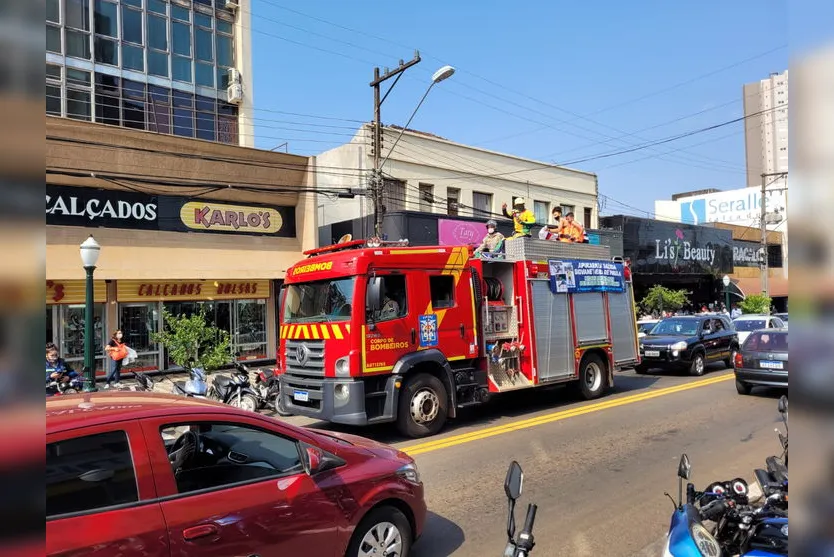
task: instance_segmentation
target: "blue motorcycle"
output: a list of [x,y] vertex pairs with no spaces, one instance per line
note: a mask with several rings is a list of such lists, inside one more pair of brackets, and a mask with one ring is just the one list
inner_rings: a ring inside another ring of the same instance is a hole
[[[666,493],[675,506],[663,555],[670,557],[717,557],[733,555],[744,557],[767,557],[788,555],[788,528],[787,511],[781,508],[785,500],[785,494],[778,492],[769,495],[761,506],[751,506],[748,499],[748,486],[743,479],[738,478],[729,482],[718,482],[711,484],[704,493],[696,491],[694,485],[688,482],[691,476],[691,465],[688,457],[685,453],[681,458],[678,470],[679,484],[679,495],[677,503]],[[710,522],[716,524],[711,531],[703,523]],[[683,483],[687,479],[685,502]]]

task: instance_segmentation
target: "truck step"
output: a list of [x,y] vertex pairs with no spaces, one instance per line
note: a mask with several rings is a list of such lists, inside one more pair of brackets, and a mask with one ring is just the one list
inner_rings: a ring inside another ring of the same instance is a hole
[[515,376],[511,379],[502,369],[496,367],[496,368],[490,370],[489,375],[493,382],[497,385],[500,392],[501,392],[530,387],[533,384],[522,374],[513,375]]

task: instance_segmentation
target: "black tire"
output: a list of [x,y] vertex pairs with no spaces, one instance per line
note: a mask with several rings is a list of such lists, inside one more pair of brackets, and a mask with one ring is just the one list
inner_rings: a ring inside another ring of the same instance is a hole
[[635,372],[642,375],[647,373],[649,370],[648,366],[644,364],[639,364],[634,367]]
[[706,363],[703,352],[696,352],[693,356],[691,364],[690,363],[689,374],[692,376],[703,376],[705,372],[706,368]]
[[257,412],[258,407],[259,405],[257,397],[249,393],[245,393],[240,396],[240,401],[238,405],[238,397],[234,394],[230,402],[230,405],[237,408],[253,412]]
[[273,404],[276,414],[282,417],[288,417],[294,415],[291,413],[286,411],[281,403],[282,398],[280,394],[275,397]]
[[751,386],[737,379],[736,379],[735,383],[738,394],[743,395],[750,395],[752,390]]
[[735,356],[739,349],[738,346],[732,345],[730,352],[730,357],[724,360],[726,367],[730,369],[734,368]]
[[[363,542],[369,534],[373,536],[372,532],[379,526],[387,523],[396,528],[399,533],[401,544],[401,550],[395,553],[386,553],[392,557],[409,557],[413,543],[411,526],[403,513],[394,507],[385,506],[374,509],[364,517],[355,530],[351,538],[345,557],[359,557]],[[377,553],[382,554],[382,550]]]
[[608,380],[608,367],[602,358],[596,354],[586,354],[583,358],[580,365],[578,388],[580,393],[585,400],[590,400],[598,398],[602,396],[607,388]]
[[[438,378],[426,373],[419,373],[407,381],[400,393],[398,408],[397,427],[401,434],[411,438],[419,438],[433,435],[439,432],[445,424],[448,413],[448,394],[446,388]],[[419,421],[415,414],[419,413],[431,419]]]

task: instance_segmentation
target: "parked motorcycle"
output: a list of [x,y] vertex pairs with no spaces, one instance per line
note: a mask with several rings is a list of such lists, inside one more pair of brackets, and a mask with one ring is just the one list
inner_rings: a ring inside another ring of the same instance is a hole
[[762,489],[763,494],[767,497],[776,494],[780,494],[784,495],[784,509],[787,509],[788,477],[788,398],[784,395],[779,399],[778,408],[785,425],[785,434],[776,429],[782,449],[781,457],[771,456],[766,459],[766,469],[758,469],[754,470],[755,476]]
[[522,492],[523,482],[523,472],[518,462],[514,461],[510,464],[505,481],[504,487],[508,500],[508,515],[507,532],[508,540],[503,557],[527,557],[532,551],[535,545],[533,533],[532,533],[538,505],[528,504],[527,512],[524,525],[516,540],[515,533],[516,529],[515,520],[515,505]]
[[133,371],[133,375],[136,385],[130,387],[129,390],[131,391],[152,392],[154,389],[154,385],[155,383],[152,378],[144,373],[136,371]]
[[255,380],[253,388],[258,398],[259,407],[264,407],[274,409],[279,416],[285,417],[293,415],[284,410],[281,404],[279,376],[271,369],[259,369],[255,375]]
[[249,369],[246,365],[238,361],[234,361],[234,370],[230,376],[220,375],[216,375],[208,392],[208,397],[232,406],[253,412],[257,412],[259,405],[258,394],[250,387]]
[[[663,555],[671,557],[694,557],[732,555],[765,557],[787,555],[788,539],[787,513],[779,508],[783,494],[775,494],[767,497],[761,506],[750,506],[748,496],[748,485],[741,479],[713,483],[703,492],[696,491],[694,485],[688,482],[691,476],[691,465],[688,457],[685,453],[681,458],[678,471],[679,483],[679,495],[677,504],[668,493],[664,494],[673,501],[674,509]],[[704,520],[714,522],[715,526],[711,532],[704,524]],[[683,498],[683,480],[687,480],[685,502]]]
[[186,381],[175,381],[173,384],[173,393],[189,397],[200,398],[205,398],[208,390],[208,385],[206,381],[206,371],[202,368],[197,367],[189,369],[190,379]]
[[80,374],[67,381],[63,381],[63,375],[55,379],[49,379],[46,381],[45,390],[47,397],[52,396],[73,394],[81,392],[83,388],[84,379]]

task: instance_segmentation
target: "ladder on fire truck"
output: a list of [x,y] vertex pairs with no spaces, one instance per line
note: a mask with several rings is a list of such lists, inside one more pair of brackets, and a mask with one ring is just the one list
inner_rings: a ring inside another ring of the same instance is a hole
[[527,260],[546,266],[551,259],[588,259],[611,260],[610,247],[601,245],[571,244],[528,238],[522,238],[505,242],[504,258],[484,259],[484,281],[487,287],[484,297],[481,317],[484,324],[484,349],[488,359],[488,376],[500,392],[522,389],[531,386],[531,381],[519,371],[521,350],[530,347],[531,340],[519,336],[521,313],[520,303],[523,298],[514,289],[513,273],[517,262]]

